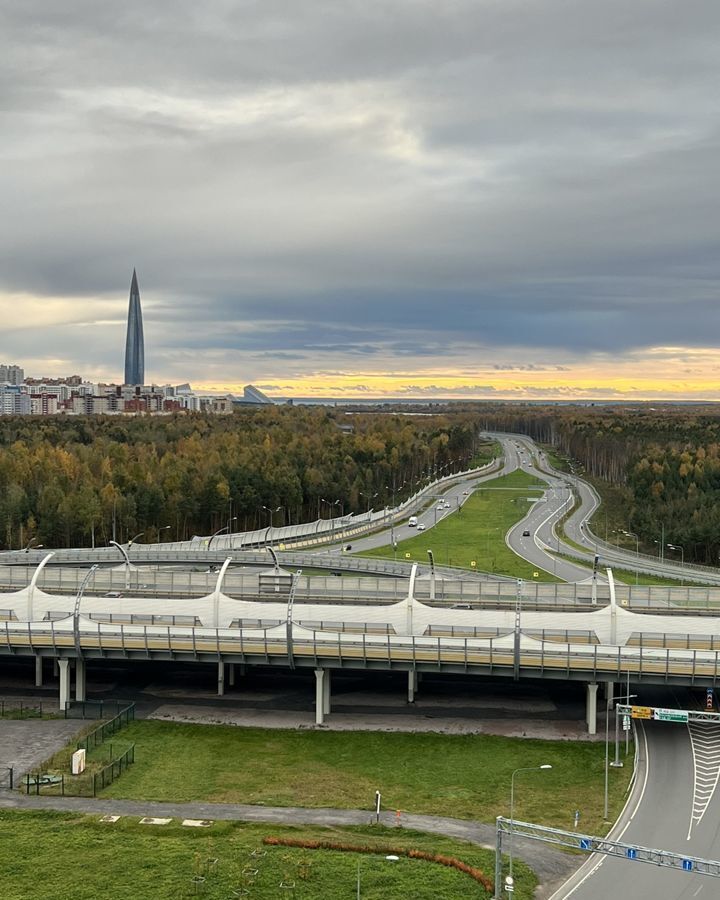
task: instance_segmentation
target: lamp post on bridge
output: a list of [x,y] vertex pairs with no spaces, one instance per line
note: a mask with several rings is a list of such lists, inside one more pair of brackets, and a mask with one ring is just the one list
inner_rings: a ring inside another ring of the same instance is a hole
[[639,552],[639,538],[637,534],[630,531],[622,531],[623,534],[631,537],[635,538],[636,544],[636,565],[635,576],[636,574],[635,583],[637,587],[638,582]]
[[681,575],[681,587],[684,583],[684,546],[668,543],[665,546],[669,549],[681,552],[681,565],[683,569],[683,573]]
[[236,521],[237,517],[232,517],[228,523],[228,524],[217,530],[209,539],[207,549],[209,553],[212,543],[215,537],[219,535],[229,531],[230,528],[233,521]]

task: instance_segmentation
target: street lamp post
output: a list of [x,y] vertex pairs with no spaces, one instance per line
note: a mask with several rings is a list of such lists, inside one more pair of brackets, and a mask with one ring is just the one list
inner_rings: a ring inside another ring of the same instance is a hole
[[274,514],[284,508],[281,505],[273,509],[263,506],[262,509],[268,512],[268,532],[270,536],[270,543],[272,546],[272,535],[271,533],[273,525],[272,520]]
[[[121,554],[125,563],[125,588],[129,589],[130,569],[130,561],[128,553],[119,543],[111,539],[108,544],[115,546]],[[128,544],[128,549],[130,545]]]
[[[681,565],[684,570],[684,550],[684,546],[668,543],[665,546],[669,549],[681,552]],[[684,571],[683,571],[681,578],[681,587],[684,583]]]
[[[605,753],[604,792],[604,820],[608,821],[609,793],[609,767],[620,768],[623,764],[619,758],[619,744],[618,721],[617,710],[615,710],[616,722],[616,756],[613,762],[609,762],[609,710],[613,700],[607,697],[606,702]],[[628,702],[637,696],[629,693],[622,697],[616,699]]]
[[229,530],[233,521],[237,520],[237,517],[232,517],[228,524],[217,530],[209,539],[207,549],[209,553],[212,543],[215,537]]
[[635,582],[637,587],[638,583],[639,551],[639,538],[637,534],[630,531],[623,531],[622,534],[635,538],[636,544],[636,577]]
[[[542,764],[542,765],[530,767],[521,767],[513,771],[511,777],[510,812],[510,816],[511,826],[514,826],[514,780],[516,775],[521,772],[548,770],[552,769],[552,764]],[[513,835],[514,827],[510,833],[509,856],[509,874],[512,879],[513,873]]]
[[435,572],[433,552],[430,548],[427,550],[430,566],[430,600],[433,601],[435,600]]

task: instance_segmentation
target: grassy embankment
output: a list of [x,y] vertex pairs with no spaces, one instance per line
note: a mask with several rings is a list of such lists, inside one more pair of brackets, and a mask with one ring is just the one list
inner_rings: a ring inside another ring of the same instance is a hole
[[[494,853],[465,842],[396,829],[370,828],[294,828],[280,826],[218,822],[207,828],[183,827],[177,818],[165,826],[139,825],[137,817],[124,817],[116,824],[100,823],[99,817],[63,813],[3,811],[1,820],[0,867],[3,873],[3,900],[55,900],[69,896],[77,900],[188,898],[198,895],[213,900],[246,895],[261,900],[279,897],[336,900],[355,896],[359,864],[362,896],[365,900],[410,897],[420,900],[451,900],[463,896],[489,898],[485,889],[468,875],[439,864],[402,856],[396,861],[385,860],[385,854],[394,850],[415,849],[451,856],[482,870],[493,880]],[[378,848],[379,853],[355,853],[264,845],[263,838],[270,836],[311,839]],[[531,900],[536,877],[517,859],[514,865],[518,900]],[[197,876],[205,878],[204,884],[192,883]]]
[[[511,771],[519,767],[551,763],[552,771],[528,773],[516,789],[516,817],[568,828],[575,810],[581,810],[583,827],[599,833],[603,830],[604,745],[600,743],[521,740],[488,735],[449,735],[429,733],[322,732],[208,726],[145,720],[133,723],[122,732],[123,739],[136,743],[136,763],[103,793],[104,797],[183,801],[231,802],[284,806],[371,808],[376,788],[382,792],[385,808],[493,822],[498,814],[507,814]],[[631,769],[610,770],[611,811],[618,812]]]

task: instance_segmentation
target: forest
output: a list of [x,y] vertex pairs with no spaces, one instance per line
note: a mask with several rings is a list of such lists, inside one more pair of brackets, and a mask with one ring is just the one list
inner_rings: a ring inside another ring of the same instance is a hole
[[0,417],[0,545],[6,550],[41,544],[47,547],[103,545],[112,539],[122,543],[142,532],[143,542],[178,540],[210,534],[227,525],[233,532],[303,522],[389,506],[414,492],[424,480],[466,468],[481,450],[476,415],[470,410],[413,416],[376,412],[349,413],[332,407],[285,407],[239,410],[228,416],[192,415],[120,417]]
[[720,553],[720,409],[713,405],[669,405],[639,404],[631,406],[531,406],[481,407],[480,420],[483,428],[523,433],[579,462],[601,492],[603,482],[624,488],[626,519],[621,525],[628,531],[638,535],[641,546],[646,552],[670,555],[667,545],[671,544],[685,561],[717,566]]

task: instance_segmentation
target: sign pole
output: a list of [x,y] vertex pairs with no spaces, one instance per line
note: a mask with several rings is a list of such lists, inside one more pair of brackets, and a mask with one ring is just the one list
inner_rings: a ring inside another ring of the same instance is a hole
[[502,876],[502,831],[500,825],[499,816],[496,822],[496,846],[495,869],[495,888],[493,900],[501,900],[502,896],[502,890],[501,886]]

